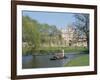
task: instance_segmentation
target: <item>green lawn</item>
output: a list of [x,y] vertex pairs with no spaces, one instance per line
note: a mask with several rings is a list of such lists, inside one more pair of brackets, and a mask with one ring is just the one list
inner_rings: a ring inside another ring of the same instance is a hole
[[42,54],[49,54],[62,52],[62,49],[64,49],[64,52],[67,53],[74,52],[78,53],[83,52],[89,50],[87,48],[79,47],[40,47],[42,48],[34,49],[36,50],[29,48],[23,48],[23,55],[27,55],[31,53],[32,54],[34,55],[35,53]]
[[63,48],[65,52],[75,52],[76,51],[77,52],[82,51],[86,51],[87,49],[88,48],[78,47],[47,47],[43,48],[40,48],[40,50],[49,51],[62,51]]
[[88,66],[89,64],[89,56],[90,55],[86,54],[84,55],[83,55],[74,59],[69,62],[70,63],[65,64],[65,66]]

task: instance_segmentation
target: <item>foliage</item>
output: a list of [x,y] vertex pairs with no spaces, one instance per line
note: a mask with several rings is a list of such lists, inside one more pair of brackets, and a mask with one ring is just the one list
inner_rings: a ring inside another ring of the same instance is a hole
[[35,48],[39,47],[40,41],[40,33],[38,31],[38,25],[37,21],[33,20],[31,20],[28,16],[24,17],[23,15],[23,19],[22,22],[23,20],[22,25],[23,26],[22,29],[23,32],[22,33],[23,37],[22,38],[23,42],[27,42],[29,46],[33,46],[31,47]]
[[[28,49],[31,51],[29,52],[33,51],[33,52],[42,47],[43,47],[43,43],[45,45],[49,44],[47,45],[51,46],[51,44],[57,42],[55,41],[59,39],[57,39],[58,37],[56,36],[59,36],[60,31],[57,29],[55,25],[41,24],[35,20],[30,18],[31,17],[26,16],[22,16],[22,27],[23,25],[22,30],[22,39],[23,43],[27,43],[28,45],[28,46],[27,47],[23,48],[23,53],[27,52],[27,48]],[[29,45],[30,46],[30,48],[28,47]]]

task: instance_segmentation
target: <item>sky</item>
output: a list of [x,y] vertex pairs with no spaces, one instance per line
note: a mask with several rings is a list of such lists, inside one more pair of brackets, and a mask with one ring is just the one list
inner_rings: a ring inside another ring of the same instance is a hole
[[68,26],[66,25],[70,25],[75,21],[74,14],[74,13],[60,12],[48,12],[40,11],[42,12],[38,11],[23,11],[22,14],[24,16],[28,16],[33,19],[37,20],[38,22],[43,24],[44,23],[51,25],[55,25],[56,27],[60,29],[65,28]]

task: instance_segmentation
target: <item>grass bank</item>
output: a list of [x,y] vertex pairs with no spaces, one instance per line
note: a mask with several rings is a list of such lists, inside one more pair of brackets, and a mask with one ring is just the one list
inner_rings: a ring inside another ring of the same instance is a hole
[[68,63],[64,65],[66,66],[88,66],[89,64],[89,56],[90,55],[86,54],[84,55],[83,55],[74,59],[73,59]]
[[77,52],[83,52],[89,50],[87,48],[81,47],[41,47],[43,48],[33,49],[24,49],[23,47],[23,55],[34,54],[52,54],[62,52],[62,48],[63,49],[65,53],[75,52],[79,53]]

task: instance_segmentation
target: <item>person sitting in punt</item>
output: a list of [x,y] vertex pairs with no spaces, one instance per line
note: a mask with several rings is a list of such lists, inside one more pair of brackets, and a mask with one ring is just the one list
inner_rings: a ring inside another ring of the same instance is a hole
[[64,50],[59,50],[53,57],[53,58],[50,59],[52,60],[61,59],[65,58],[64,54]]

